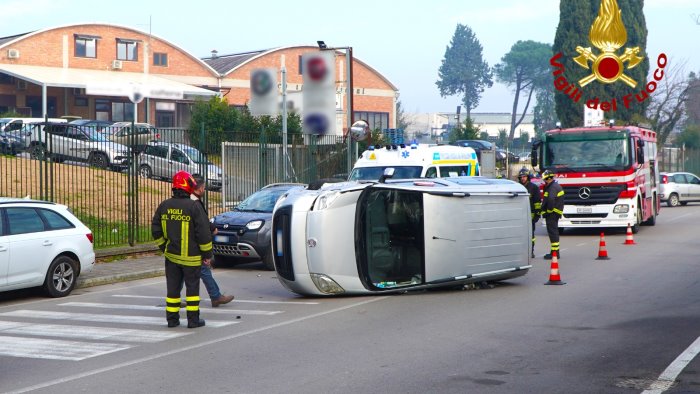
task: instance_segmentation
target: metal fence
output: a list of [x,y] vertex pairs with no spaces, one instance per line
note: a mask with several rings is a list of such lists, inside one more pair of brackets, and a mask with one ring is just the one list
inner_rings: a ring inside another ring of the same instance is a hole
[[[283,160],[280,133],[263,132],[255,133],[194,131],[181,129],[154,129],[132,133],[128,130],[120,135],[114,130],[85,127],[61,127],[42,124],[25,127],[0,137],[0,196],[40,199],[65,204],[93,231],[96,249],[151,241],[150,222],[157,205],[171,195],[171,175],[182,169],[205,176],[208,186],[205,201],[211,216],[231,209],[249,195],[270,183],[289,182],[307,183],[317,179],[347,174],[347,144],[342,136],[328,136],[290,135],[288,139],[288,160]],[[115,143],[120,137],[123,144]]]
[[700,174],[700,149],[691,149],[665,147],[659,150],[658,154],[659,166],[660,171],[665,172],[676,172],[680,171],[689,172],[696,174]]

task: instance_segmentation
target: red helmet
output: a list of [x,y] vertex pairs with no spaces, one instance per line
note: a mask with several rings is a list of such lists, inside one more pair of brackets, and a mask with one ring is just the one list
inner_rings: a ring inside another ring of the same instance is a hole
[[173,177],[173,184],[172,189],[178,189],[188,192],[186,193],[192,194],[195,188],[196,184],[194,179],[191,174],[185,171],[178,171]]

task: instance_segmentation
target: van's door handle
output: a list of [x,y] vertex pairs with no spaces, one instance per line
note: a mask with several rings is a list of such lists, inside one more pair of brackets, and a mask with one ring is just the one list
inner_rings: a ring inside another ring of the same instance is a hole
[[4,252],[8,250],[9,249],[5,246],[0,246],[0,252]]
[[42,245],[45,246],[49,246],[53,245],[53,242],[49,241],[51,240],[46,240],[44,241],[43,241]]

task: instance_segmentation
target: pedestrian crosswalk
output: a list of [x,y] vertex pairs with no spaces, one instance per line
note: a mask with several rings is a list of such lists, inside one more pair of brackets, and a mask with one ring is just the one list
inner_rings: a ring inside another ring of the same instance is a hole
[[[56,360],[79,361],[128,349],[141,345],[166,341],[193,334],[194,330],[166,328],[164,305],[146,305],[142,299],[156,299],[162,303],[163,297],[112,295],[116,302],[58,302],[54,310],[19,309],[0,313],[0,357],[4,356]],[[240,324],[241,315],[258,316],[265,317],[280,314],[282,310],[237,309],[229,308],[209,308],[202,306],[202,313],[206,320],[206,327],[215,329]],[[301,302],[267,301],[267,303],[309,305],[317,302]],[[240,304],[246,301],[235,300]],[[262,303],[266,301],[247,301]]]

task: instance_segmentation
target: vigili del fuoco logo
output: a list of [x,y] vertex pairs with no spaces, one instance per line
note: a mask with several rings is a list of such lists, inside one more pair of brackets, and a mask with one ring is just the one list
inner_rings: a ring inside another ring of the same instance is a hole
[[[637,87],[638,82],[625,74],[625,70],[634,68],[644,59],[639,46],[626,47],[620,56],[617,52],[627,43],[627,32],[622,20],[622,11],[619,7],[616,0],[601,0],[599,12],[591,27],[589,34],[590,43],[599,50],[595,51],[588,47],[577,46],[576,50],[579,54],[574,60],[576,64],[585,69],[590,69],[592,73],[581,79],[576,83],[568,81],[564,75],[565,67],[559,61],[563,56],[561,52],[553,56],[550,60],[555,78],[554,83],[555,88],[570,97],[573,101],[578,103],[581,99],[584,87],[594,81],[606,84],[616,83],[620,81],[633,89]],[[653,75],[653,79],[636,92],[624,95],[620,100],[625,107],[629,109],[635,102],[642,103],[656,88],[658,83],[664,76],[664,69],[667,64],[667,57],[662,52],[657,59],[657,67]],[[596,97],[587,101],[586,105],[590,108],[595,109],[599,108],[604,111],[616,111],[618,107],[618,98],[613,98],[609,101],[604,101]]]

